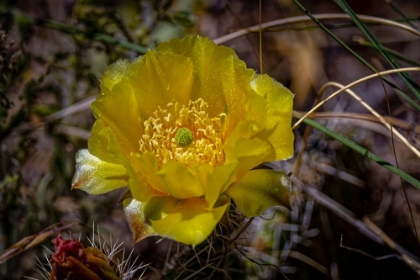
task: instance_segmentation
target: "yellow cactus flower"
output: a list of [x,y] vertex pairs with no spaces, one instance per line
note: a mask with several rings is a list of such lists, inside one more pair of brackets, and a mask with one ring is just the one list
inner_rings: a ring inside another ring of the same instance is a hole
[[92,194],[99,194],[128,186],[130,191],[123,201],[125,212],[136,242],[154,233],[187,244],[199,244],[209,236],[228,208],[232,199],[243,214],[256,217],[272,205],[289,205],[290,179],[283,173],[265,169],[253,169],[263,163],[293,157],[293,134],[291,130],[291,117],[293,94],[283,86],[268,76],[257,74],[240,60],[232,49],[217,45],[209,39],[198,36],[188,36],[183,39],[175,39],[163,43],[132,62],[121,60],[108,67],[101,79],[101,93],[91,107],[96,119],[88,144],[88,149],[79,151],[76,157],[76,171],[73,181],[73,188],[80,189]]

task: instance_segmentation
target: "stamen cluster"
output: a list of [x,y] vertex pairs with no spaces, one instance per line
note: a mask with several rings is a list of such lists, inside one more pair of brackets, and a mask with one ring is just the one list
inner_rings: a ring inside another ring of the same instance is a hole
[[[144,133],[139,141],[141,153],[151,152],[155,154],[157,158],[159,169],[168,161],[178,161],[190,166],[202,164],[209,164],[213,166],[223,165],[224,159],[222,136],[223,121],[224,114],[218,117],[210,118],[207,112],[208,104],[201,98],[195,101],[189,101],[188,106],[183,105],[179,110],[179,104],[170,102],[163,110],[160,106],[154,113],[152,117],[144,121]],[[192,132],[194,140],[188,146],[182,147],[176,140],[176,134],[181,128],[185,128]]]

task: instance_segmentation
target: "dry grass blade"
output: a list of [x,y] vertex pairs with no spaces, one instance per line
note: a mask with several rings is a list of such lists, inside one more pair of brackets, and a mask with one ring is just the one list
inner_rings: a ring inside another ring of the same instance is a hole
[[295,251],[288,251],[288,257],[291,257],[299,260],[306,263],[312,267],[316,269],[322,273],[328,276],[329,274],[329,270],[324,266],[314,260],[299,252]]
[[81,223],[76,222],[71,222],[64,226],[64,222],[60,222],[50,226],[38,233],[33,235],[27,236],[22,239],[10,247],[5,250],[0,256],[0,264],[5,262],[10,259],[18,255],[26,250],[38,245],[49,237],[58,232],[72,227]]
[[[272,21],[258,25],[253,26],[246,29],[243,29],[218,38],[213,41],[217,44],[222,44],[250,33],[255,32],[263,31],[269,28],[276,27],[284,25],[292,24],[304,22],[312,22],[312,20],[306,16],[296,16]],[[358,15],[361,20],[365,22],[371,23],[375,23],[398,28],[402,29],[415,35],[420,36],[420,31],[417,30],[409,26],[390,20],[382,18],[364,15]],[[347,14],[335,13],[330,13],[326,14],[315,14],[314,17],[319,20],[334,20],[343,19],[347,20],[352,19]]]
[[377,226],[372,223],[366,223],[367,220],[362,221],[356,218],[355,214],[318,190],[314,187],[303,183],[294,177],[291,177],[292,180],[295,186],[303,190],[316,200],[320,204],[331,210],[335,214],[356,228],[360,232],[372,240],[382,245],[386,245],[397,253],[401,258],[408,265],[420,276],[420,266],[419,259],[404,248],[395,242],[384,233]]
[[[364,217],[363,220],[364,224],[376,234],[383,240],[386,245],[395,251],[399,252],[401,250],[399,245],[395,242],[385,233],[377,226],[367,217]],[[403,261],[408,265],[414,269],[419,276],[420,274],[420,265],[419,260],[409,254],[400,253],[400,256]]]
[[[336,118],[348,120],[352,120],[365,121],[373,123],[380,123],[380,121],[376,118],[370,114],[355,113],[347,112],[331,112],[325,111],[323,112],[317,112],[313,115],[315,119],[327,119]],[[416,134],[420,134],[420,126],[415,124],[411,125],[411,124],[403,120],[388,116],[382,116],[385,120],[393,126],[399,128],[403,130],[409,130]],[[307,112],[297,112],[303,115]]]
[[[399,131],[394,128],[378,113],[362,99],[353,91],[349,89],[346,89],[347,94],[348,93],[367,109],[376,117],[377,117],[380,122],[389,129],[390,132],[395,134],[398,138],[399,139],[418,157],[420,158],[420,151],[418,151]],[[327,82],[320,90],[320,92],[322,92],[329,86],[335,86],[340,88],[344,88],[344,85],[340,84],[336,82]]]
[[[292,126],[292,129],[294,129],[307,118],[324,104],[339,94],[356,85],[374,78],[377,78],[386,75],[394,73],[403,72],[420,72],[420,67],[408,67],[410,68],[405,68],[389,70],[379,72],[362,78],[343,87],[339,90],[330,95],[330,96],[319,103],[315,106],[309,111],[299,120]],[[320,92],[323,92],[324,88],[320,88]]]
[[[49,115],[43,118],[41,122],[28,123],[20,125],[13,130],[12,134],[19,134],[25,132],[25,131],[34,129],[49,123],[80,112],[89,108],[90,104],[95,100],[96,96],[91,96],[79,102],[65,108],[59,111]],[[64,133],[72,134],[83,139],[87,136],[85,132],[78,130],[66,127],[62,127]]]

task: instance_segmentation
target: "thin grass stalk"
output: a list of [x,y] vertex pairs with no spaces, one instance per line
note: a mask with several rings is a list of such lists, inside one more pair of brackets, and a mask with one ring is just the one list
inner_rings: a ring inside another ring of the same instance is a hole
[[391,164],[380,157],[352,141],[337,133],[329,129],[317,122],[311,119],[305,118],[303,120],[304,115],[297,113],[299,112],[294,111],[292,116],[301,120],[302,118],[304,123],[324,133],[364,156],[372,160],[385,168],[403,179],[414,186],[420,189],[420,181],[419,181],[410,175]]
[[[337,91],[332,94],[324,100],[316,105],[309,111],[305,114],[304,118],[306,118],[314,112],[324,104],[339,94],[356,85],[365,81],[372,79],[376,77],[381,77],[384,75],[401,72],[406,71],[404,72],[416,71],[416,72],[420,71],[420,68],[416,67],[411,67],[409,68],[405,68],[389,70],[384,71],[364,77],[349,84]],[[294,129],[304,120],[299,120],[293,125],[292,129]],[[322,87],[319,91],[323,91]]]
[[[336,36],[324,25],[316,18],[297,0],[293,0],[293,2],[319,26],[323,30],[349,52],[373,72],[378,72],[376,68],[369,63],[354,51]],[[384,77],[383,79],[386,83],[392,87],[394,91],[404,98],[408,103],[419,111],[420,111],[420,105],[418,104],[410,97],[398,87],[388,79]],[[410,30],[415,30],[410,27],[409,26]],[[415,31],[416,35],[419,31]],[[360,15],[359,18],[363,18]]]
[[[350,7],[344,0],[334,0],[352,19],[359,28],[368,38],[375,47],[382,55],[388,62],[392,67],[398,69],[402,66],[396,61],[394,57],[386,52],[383,45],[379,40],[366,26],[359,18]],[[402,72],[398,74],[401,78],[410,89],[419,101],[420,99],[420,88],[407,73]]]
[[[413,65],[414,66],[420,66],[420,62],[414,60],[400,53],[388,48],[385,47],[383,48],[385,52],[403,61]],[[363,38],[358,36],[354,36],[353,39],[354,41],[359,43],[361,45],[366,46],[371,48],[375,48],[375,46],[371,43]]]
[[[399,131],[394,128],[378,113],[369,105],[362,99],[353,91],[347,88],[346,92],[348,93],[361,104],[368,110],[376,117],[378,118],[380,122],[390,130],[391,134],[395,134],[416,156],[420,158],[420,151],[419,151],[410,143],[408,141]],[[341,84],[336,82],[327,82],[322,88],[322,90],[325,90],[327,86],[335,86],[341,88],[345,86]]]

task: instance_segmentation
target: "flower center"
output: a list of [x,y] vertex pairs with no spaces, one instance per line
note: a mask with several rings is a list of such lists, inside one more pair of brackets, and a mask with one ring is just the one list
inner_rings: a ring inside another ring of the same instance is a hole
[[187,128],[184,127],[179,129],[178,130],[175,136],[175,140],[178,145],[182,147],[186,147],[190,145],[193,141],[194,140],[194,136],[192,132]]
[[178,161],[190,166],[202,164],[209,164],[215,166],[222,165],[224,161],[223,145],[222,140],[223,117],[226,115],[222,114],[218,117],[210,118],[206,111],[208,104],[201,99],[194,101],[189,101],[188,106],[183,105],[180,109],[178,103],[168,103],[165,109],[158,107],[151,117],[144,122],[144,133],[139,141],[141,153],[151,152],[155,154],[160,168],[168,161]]

